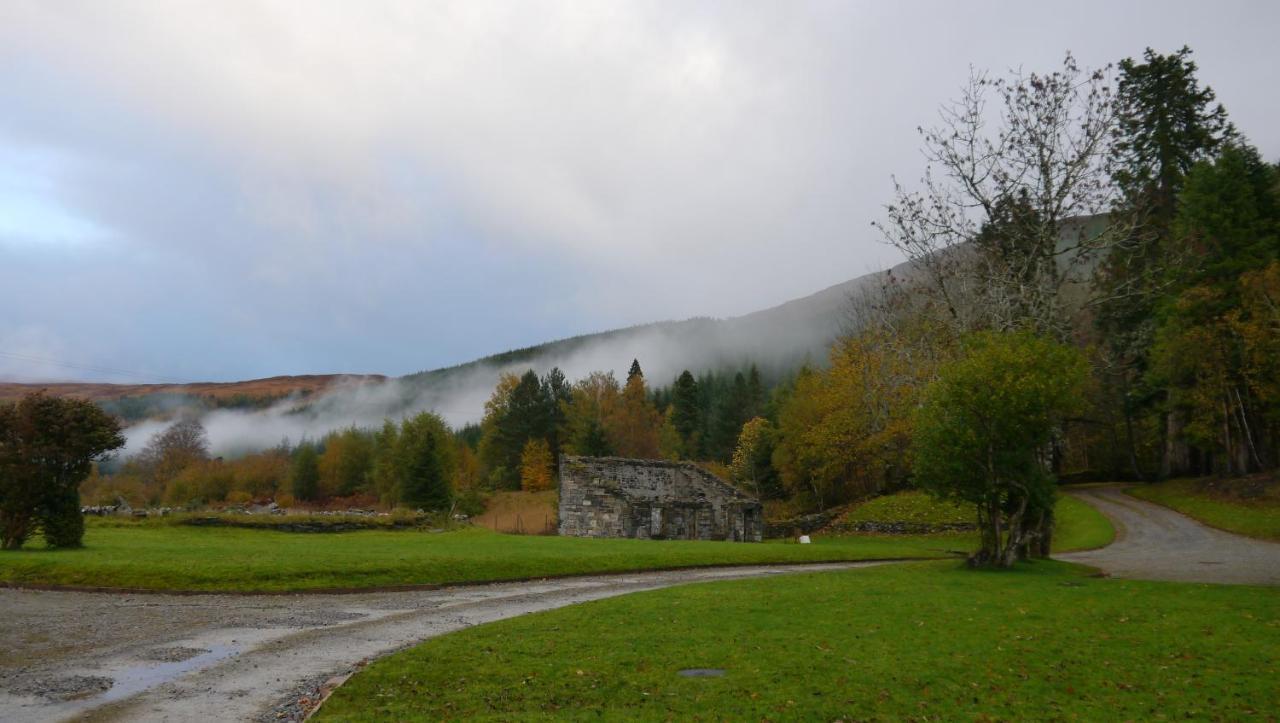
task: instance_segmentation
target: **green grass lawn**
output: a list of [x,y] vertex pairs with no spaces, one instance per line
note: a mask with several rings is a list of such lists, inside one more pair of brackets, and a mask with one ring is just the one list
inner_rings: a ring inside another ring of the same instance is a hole
[[1211,526],[1252,537],[1280,541],[1280,499],[1268,497],[1253,501],[1245,501],[1208,493],[1201,480],[1189,479],[1177,479],[1154,484],[1136,485],[1125,490],[1133,496],[1171,508]]
[[[482,626],[445,636],[376,662],[341,686],[321,710],[319,720],[551,719],[606,720],[1027,720],[1266,719],[1280,709],[1280,599],[1274,589],[1114,580],[1086,577],[1083,568],[1056,562],[1031,563],[1011,572],[973,572],[950,561],[896,565],[851,571],[692,585],[583,604]],[[677,672],[689,668],[723,668],[723,678],[683,678]]]
[[[83,550],[50,550],[34,547],[22,551],[0,553],[0,583],[85,586],[170,590],[268,592],[442,584],[517,579],[534,577],[735,564],[836,561],[896,558],[931,558],[971,549],[975,538],[969,533],[938,535],[817,537],[811,546],[779,541],[756,544],[503,535],[479,528],[440,532],[374,530],[337,533],[299,533],[224,527],[211,528],[149,523],[118,523],[94,520],[88,528]],[[1089,506],[1067,499],[1059,509],[1061,521],[1057,549],[1093,546],[1091,515],[1107,523]]]
[[846,522],[900,522],[935,525],[941,524],[974,523],[975,512],[972,506],[965,506],[949,502],[938,501],[926,492],[915,490],[910,490],[893,494],[876,497],[852,508],[842,519]]
[[1061,494],[1055,509],[1055,525],[1053,545],[1053,552],[1093,549],[1103,547],[1114,541],[1115,529],[1107,518],[1090,505],[1075,498]]
[[228,528],[200,528],[181,526],[142,526],[134,527],[90,527],[82,550],[30,550],[0,553],[0,582],[187,590],[273,591],[439,584],[659,568],[774,562],[803,562],[912,557],[938,557],[946,547],[964,549],[967,539],[920,537],[866,537],[829,540],[814,544],[661,541],[503,535],[479,528],[437,533],[410,531],[363,531],[340,533],[296,533]]

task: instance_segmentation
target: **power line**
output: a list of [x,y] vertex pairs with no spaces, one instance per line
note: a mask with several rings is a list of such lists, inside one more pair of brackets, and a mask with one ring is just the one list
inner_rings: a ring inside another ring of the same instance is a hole
[[147,373],[109,367],[79,364],[0,350],[0,357],[20,361],[50,365],[67,368],[98,373],[122,375],[145,380],[152,380],[160,383],[187,384],[184,380]]

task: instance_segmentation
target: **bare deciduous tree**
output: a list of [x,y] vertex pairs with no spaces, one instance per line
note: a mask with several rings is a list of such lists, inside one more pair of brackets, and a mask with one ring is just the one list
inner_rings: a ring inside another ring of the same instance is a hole
[[208,439],[205,427],[195,418],[184,418],[152,436],[140,454],[138,460],[153,484],[158,485],[167,481],[191,464],[208,459]]
[[908,257],[921,277],[917,280],[934,298],[957,333],[979,329],[1030,329],[1063,340],[1070,336],[1072,319],[1089,301],[1091,271],[1104,251],[1128,236],[1128,230],[1101,217],[1113,204],[1116,192],[1109,173],[1115,106],[1107,69],[1082,71],[1069,53],[1059,70],[1045,75],[1016,73],[1006,81],[975,72],[958,100],[940,107],[941,125],[921,130],[927,164],[919,190],[910,190],[895,180],[896,199],[887,208],[887,219],[874,223],[888,241]]

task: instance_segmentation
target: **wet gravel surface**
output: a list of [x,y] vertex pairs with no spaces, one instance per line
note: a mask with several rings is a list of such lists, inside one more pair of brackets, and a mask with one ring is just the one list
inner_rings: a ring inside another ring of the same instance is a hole
[[145,660],[159,662],[181,662],[211,652],[208,650],[178,646],[173,647],[161,647],[142,653],[138,658]]
[[1058,555],[1054,557],[1099,568],[1111,576],[1140,579],[1236,584],[1280,585],[1280,544],[1246,537],[1209,527],[1170,509],[1129,496],[1119,487],[1101,487],[1074,491],[1070,493],[1101,510],[1117,528],[1117,539],[1112,545],[1096,550]]
[[632,592],[694,582],[862,567],[875,562],[818,565],[784,565],[657,572],[510,583],[410,592],[266,596],[127,594],[0,589],[0,693],[0,721],[38,721],[67,719],[199,721],[244,720],[301,720],[330,689],[368,661],[440,634],[513,616]]

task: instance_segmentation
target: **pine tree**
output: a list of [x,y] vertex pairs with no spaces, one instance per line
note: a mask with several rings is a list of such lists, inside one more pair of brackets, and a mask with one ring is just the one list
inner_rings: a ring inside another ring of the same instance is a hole
[[521,376],[503,375],[491,398],[486,404],[486,412],[482,427],[480,454],[498,485],[510,489],[518,489],[520,481],[519,475],[521,455],[529,439],[550,439],[555,433],[556,418],[552,411],[552,402],[547,396],[554,386],[563,384],[563,374],[558,381],[549,377],[546,386],[531,368]]
[[1275,180],[1273,168],[1262,162],[1254,148],[1232,144],[1226,147],[1215,162],[1200,162],[1187,176],[1174,229],[1195,254],[1196,263],[1177,270],[1170,282],[1175,292],[1160,308],[1152,368],[1154,381],[1168,390],[1171,412],[1182,421],[1172,442],[1191,445],[1185,458],[1177,457],[1172,467],[1231,475],[1255,471],[1271,466],[1274,410],[1267,403],[1268,387],[1260,382],[1267,374],[1269,363],[1256,364],[1249,348],[1277,334],[1274,327],[1254,323],[1255,313],[1244,304],[1255,273],[1280,258],[1280,204],[1273,191]]
[[763,414],[766,401],[766,394],[757,365],[753,363],[750,367],[747,379],[748,405],[746,412],[747,418],[750,419]]
[[452,497],[452,480],[455,472],[453,437],[442,419],[432,412],[424,412],[402,422],[399,438],[399,459],[401,463],[398,496],[400,504],[408,507],[429,510],[439,510],[448,507]]
[[1210,87],[1201,88],[1196,76],[1197,66],[1190,58],[1192,51],[1186,46],[1171,54],[1164,56],[1147,47],[1141,63],[1131,58],[1121,61],[1117,100],[1117,128],[1113,154],[1116,165],[1113,178],[1124,194],[1126,206],[1137,209],[1166,229],[1176,214],[1176,199],[1186,175],[1195,163],[1210,156],[1235,133],[1221,104],[1215,104],[1216,95]]
[[692,374],[686,369],[674,382],[671,394],[672,422],[680,442],[680,456],[684,458],[695,458],[701,455],[700,442],[700,432],[702,424],[698,385]]
[[563,372],[557,367],[553,367],[542,379],[542,394],[545,412],[546,440],[553,460],[558,458],[561,453],[567,425],[567,409],[572,400],[572,389]]
[[749,418],[750,394],[746,380],[742,372],[737,372],[719,399],[715,410],[714,423],[710,432],[708,448],[705,450],[708,456],[718,461],[726,462],[731,459],[741,428]]
[[[1165,56],[1147,48],[1141,63],[1130,58],[1120,63],[1112,179],[1122,193],[1114,213],[1133,219],[1134,233],[1111,253],[1099,269],[1095,283],[1106,301],[1097,308],[1096,325],[1105,342],[1109,372],[1102,380],[1122,411],[1130,467],[1136,476],[1147,476],[1138,451],[1140,429],[1147,425],[1150,413],[1157,408],[1165,392],[1147,384],[1151,349],[1155,331],[1155,309],[1164,292],[1167,276],[1165,268],[1183,257],[1182,249],[1176,246],[1171,227],[1177,212],[1177,200],[1187,174],[1195,162],[1209,157],[1235,134],[1222,106],[1215,103],[1213,90],[1200,85],[1187,47]],[[1163,447],[1162,470],[1176,473],[1176,442],[1170,439]],[[1158,422],[1163,438],[1176,437],[1180,422],[1175,414]]]
[[633,359],[633,361],[628,372],[627,381],[629,384],[634,377],[643,377],[643,373],[637,359]]
[[295,499],[302,501],[315,501],[319,495],[319,479],[318,454],[314,443],[304,441],[295,449],[290,476],[290,489]]

